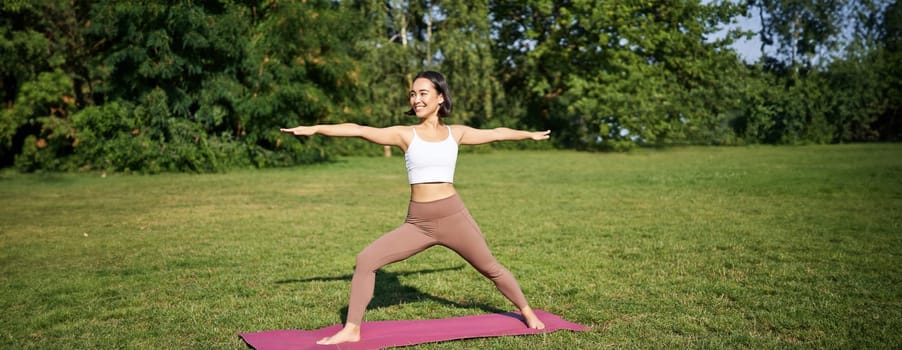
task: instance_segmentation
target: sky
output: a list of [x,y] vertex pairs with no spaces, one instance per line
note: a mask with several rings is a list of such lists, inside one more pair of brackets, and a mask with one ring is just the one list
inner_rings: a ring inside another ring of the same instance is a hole
[[[761,43],[760,36],[756,35],[749,40],[737,40],[732,46],[743,60],[749,63],[757,62],[761,55]],[[737,17],[737,23],[732,26],[747,30],[750,30],[756,33],[760,32],[761,24],[757,11],[752,11],[751,17]],[[848,24],[841,36],[847,39],[851,36],[851,28]],[[726,29],[714,35],[721,38]],[[767,47],[769,53],[773,54],[773,47]],[[815,61],[817,61],[820,55],[816,55]],[[842,50],[842,48],[837,50]]]
[[[761,43],[759,35],[755,35],[751,40],[737,40],[732,46],[743,60],[750,63],[757,61],[761,54]],[[757,15],[753,15],[753,17],[739,17],[739,21],[736,26],[745,30],[752,30],[756,32],[760,29],[760,21],[757,17]]]
[[[759,35],[755,35],[751,40],[737,40],[732,46],[743,60],[749,63],[754,63],[761,57],[761,43]],[[761,27],[760,18],[757,11],[751,11],[750,17],[737,17],[737,23],[727,27],[714,36],[719,38],[723,36],[728,29],[739,28],[752,31],[758,33]],[[722,0],[701,0],[702,4],[707,4],[716,1],[724,1]],[[734,2],[737,0],[731,0]]]

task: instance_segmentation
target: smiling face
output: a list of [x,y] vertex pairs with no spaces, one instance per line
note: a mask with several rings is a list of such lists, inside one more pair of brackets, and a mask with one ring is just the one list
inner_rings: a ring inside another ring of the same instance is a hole
[[409,92],[409,102],[412,109],[419,118],[424,119],[434,116],[438,116],[439,109],[444,101],[444,96],[437,91],[431,81],[425,78],[420,78],[415,80]]

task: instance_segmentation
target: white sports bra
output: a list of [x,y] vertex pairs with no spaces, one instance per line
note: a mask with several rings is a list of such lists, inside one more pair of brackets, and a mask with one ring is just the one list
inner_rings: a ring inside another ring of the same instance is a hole
[[446,126],[448,129],[448,137],[442,141],[432,142],[424,140],[418,137],[415,128],[412,128],[414,135],[405,155],[406,165],[408,172],[409,183],[412,184],[436,182],[453,183],[454,174],[458,152],[458,146],[452,135],[450,126]]

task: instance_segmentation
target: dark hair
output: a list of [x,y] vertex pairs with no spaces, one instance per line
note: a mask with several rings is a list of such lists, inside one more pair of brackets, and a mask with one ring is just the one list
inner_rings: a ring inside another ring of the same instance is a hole
[[[415,76],[412,82],[420,78],[424,78],[430,80],[437,92],[444,97],[444,101],[440,106],[438,112],[438,117],[446,117],[450,116],[452,109],[452,98],[449,86],[444,76],[440,73],[433,71],[423,71]],[[412,108],[404,114],[411,115],[415,115],[415,110]]]

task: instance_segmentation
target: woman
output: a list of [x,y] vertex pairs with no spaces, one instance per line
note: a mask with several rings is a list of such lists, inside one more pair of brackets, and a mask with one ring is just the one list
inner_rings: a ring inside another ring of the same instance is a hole
[[406,259],[434,245],[442,245],[455,251],[481,273],[493,281],[496,286],[520,311],[529,328],[543,329],[544,325],[529,306],[514,276],[495,260],[488,248],[483,235],[458,196],[453,185],[453,178],[459,145],[474,145],[506,140],[544,140],[549,138],[550,131],[532,132],[501,128],[486,130],[460,125],[445,125],[441,119],[450,115],[452,108],[452,97],[446,80],[439,72],[425,71],[416,76],[409,92],[410,114],[419,117],[418,125],[376,128],[347,123],[343,124],[304,126],[280,130],[285,133],[306,136],[317,134],[336,137],[359,137],[374,143],[400,147],[405,153],[411,195],[407,217],[404,224],[374,241],[358,254],[352,281],[347,319],[343,329],[331,336],[319,340],[317,344],[335,344],[360,341],[360,327],[365,310],[373,295],[376,271],[385,265]]

